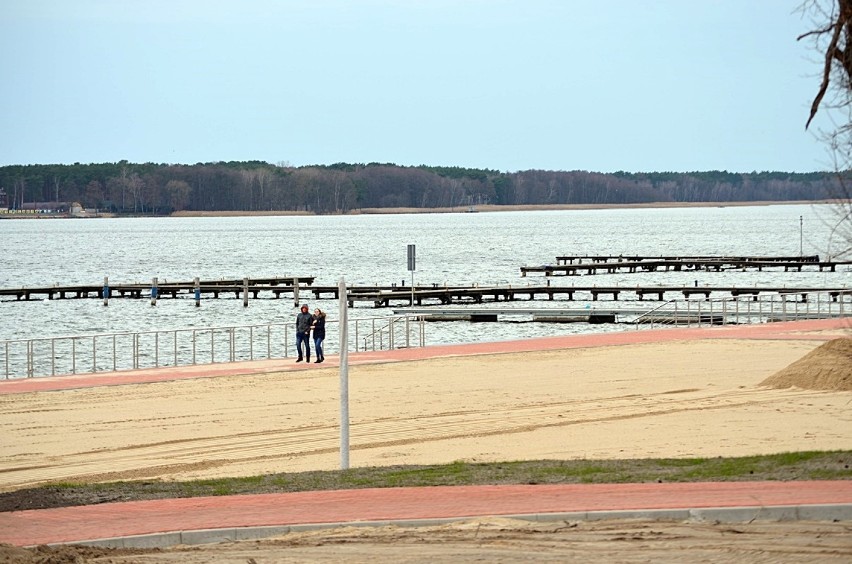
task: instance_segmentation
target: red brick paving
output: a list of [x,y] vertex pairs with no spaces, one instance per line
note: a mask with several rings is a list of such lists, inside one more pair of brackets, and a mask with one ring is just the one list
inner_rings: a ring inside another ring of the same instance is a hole
[[103,504],[90,506],[0,513],[0,542],[21,546],[89,540],[176,531],[299,524],[468,517],[486,515],[508,515],[618,510],[640,510],[723,507],[760,507],[823,504],[852,504],[852,481],[819,481],[815,482],[718,482],[708,483],[458,486],[346,490],[193,498]]
[[[715,507],[803,505],[814,504],[852,504],[852,481],[818,481],[814,482],[742,482],[708,483],[480,486],[370,489],[177,499],[115,503],[90,506],[0,513],[0,542],[22,546],[47,543],[68,542],[182,530],[401,519],[415,519],[629,509],[640,510]],[[810,339],[825,340],[849,333],[851,322],[847,319],[704,328],[651,330],[541,338],[519,341],[440,346],[375,353],[350,353],[350,363],[390,362],[448,356],[606,346],[703,338],[736,339]],[[291,359],[217,365],[135,371],[131,372],[0,381],[0,393],[9,394],[97,386],[285,370],[316,369],[315,365],[297,364]],[[825,331],[821,335],[802,331]]]

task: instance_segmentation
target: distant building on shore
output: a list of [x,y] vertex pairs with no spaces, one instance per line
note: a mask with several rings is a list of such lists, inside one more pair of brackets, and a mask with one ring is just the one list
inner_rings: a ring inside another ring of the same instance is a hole
[[79,202],[72,202],[50,201],[48,202],[25,202],[15,209],[10,210],[7,203],[0,205],[0,212],[8,214],[19,215],[49,216],[66,217],[88,217],[86,211]]
[[20,206],[19,210],[23,212],[46,214],[57,214],[68,213],[70,209],[71,203],[67,202],[52,201],[50,202],[25,202]]

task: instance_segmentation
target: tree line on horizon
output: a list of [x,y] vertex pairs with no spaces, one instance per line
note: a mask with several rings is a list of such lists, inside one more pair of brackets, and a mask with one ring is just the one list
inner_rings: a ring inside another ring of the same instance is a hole
[[317,165],[298,167],[275,165],[260,161],[219,162],[188,165],[120,162],[114,163],[59,165],[11,165],[0,167],[0,188],[6,193],[10,208],[16,209],[27,203],[79,201],[85,208],[124,214],[164,215],[178,211],[301,211],[322,214],[345,213],[365,208],[452,208],[482,205],[620,204],[679,202],[801,201],[829,199],[837,192],[837,173],[821,172],[800,173],[780,172],[735,173],[724,171],[647,173],[532,170],[513,172],[458,167],[404,166],[387,163]]

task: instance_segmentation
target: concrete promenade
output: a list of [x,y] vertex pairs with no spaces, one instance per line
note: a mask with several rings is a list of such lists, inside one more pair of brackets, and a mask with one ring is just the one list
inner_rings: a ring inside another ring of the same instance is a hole
[[[734,521],[769,519],[852,520],[852,480],[846,481],[524,485],[369,489],[212,497],[112,503],[90,506],[0,513],[0,542],[21,546],[89,541],[112,546],[164,546],[256,538],[314,527],[338,524],[431,524],[468,517],[495,515],[539,519],[588,519],[641,517]],[[827,340],[849,334],[852,321],[845,319],[691,329],[668,329],[545,338],[519,341],[431,347],[374,353],[351,353],[351,364],[396,362],[438,357],[606,346],[691,339],[804,339]],[[292,359],[8,381],[0,381],[0,394],[9,394],[265,372],[309,370],[315,367]],[[337,361],[331,356],[324,367]]]

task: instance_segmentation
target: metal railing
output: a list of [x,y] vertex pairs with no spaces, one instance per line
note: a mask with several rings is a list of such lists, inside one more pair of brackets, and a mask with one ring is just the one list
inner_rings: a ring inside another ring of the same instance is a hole
[[826,289],[821,291],[760,294],[707,299],[687,298],[669,300],[649,311],[643,313],[633,320],[637,328],[643,326],[694,326],[757,323],[811,319],[823,319],[852,316],[852,289]]
[[[270,359],[290,357],[295,351],[295,330],[290,323],[271,323],[256,325],[176,329],[66,336],[0,341],[0,369],[5,379],[92,373]],[[400,314],[389,317],[350,319],[350,350],[388,350],[396,348],[425,346],[425,324],[422,316]],[[335,331],[330,331],[323,344],[324,351],[332,354],[341,350]],[[330,319],[327,324],[332,327],[338,322]]]
[[[391,349],[417,347],[425,347],[425,336],[424,332],[425,322],[425,316],[398,315],[386,318],[372,318],[372,326],[370,331],[359,339],[359,324],[355,325],[355,341],[362,345],[360,350],[378,350]],[[415,319],[413,324],[411,318]]]

